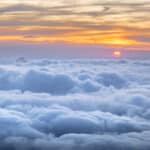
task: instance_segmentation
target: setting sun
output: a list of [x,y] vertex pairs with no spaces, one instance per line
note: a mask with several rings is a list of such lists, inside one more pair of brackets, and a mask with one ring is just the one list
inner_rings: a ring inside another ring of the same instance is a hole
[[113,55],[116,57],[121,57],[121,52],[117,50],[113,52]]

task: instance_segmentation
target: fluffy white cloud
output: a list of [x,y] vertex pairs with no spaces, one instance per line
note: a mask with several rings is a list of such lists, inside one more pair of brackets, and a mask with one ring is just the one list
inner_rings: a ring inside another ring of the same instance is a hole
[[0,69],[0,149],[8,150],[9,149],[22,150],[27,149],[37,149],[70,150],[81,149],[94,150],[103,150],[107,149],[116,150],[124,149],[123,150],[150,150],[150,99],[149,101],[150,80],[149,76],[150,70],[150,61],[121,60],[67,60],[31,60],[29,61],[18,61],[15,63],[0,64]]

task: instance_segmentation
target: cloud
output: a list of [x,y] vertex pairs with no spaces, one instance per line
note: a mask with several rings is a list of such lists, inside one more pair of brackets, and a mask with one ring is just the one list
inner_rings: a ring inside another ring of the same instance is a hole
[[0,78],[0,89],[3,90],[11,90],[20,89],[22,92],[27,91],[35,92],[39,93],[48,93],[57,95],[62,94],[67,94],[81,91],[84,92],[95,92],[99,90],[101,86],[109,87],[111,86],[115,88],[121,88],[127,85],[127,81],[118,75],[118,73],[110,73],[104,72],[94,75],[90,75],[87,71],[87,74],[80,72],[79,73],[79,77],[78,75],[74,76],[73,73],[68,74],[58,73],[52,73],[46,70],[29,69],[26,71],[22,73],[15,70],[8,70],[4,68],[0,70],[1,73]]
[[[150,5],[149,1],[145,1],[141,0],[134,2],[127,1],[121,2],[119,0],[113,1],[113,2],[109,0],[104,2],[95,0],[82,2],[78,1],[73,2],[67,1],[62,1],[57,0],[54,2],[44,1],[23,1],[17,2],[19,1],[0,2],[0,12],[3,14],[0,18],[0,37],[1,41],[18,41],[17,38],[19,41],[38,42],[59,42],[61,41],[69,43],[96,44],[114,46],[112,45],[129,46],[134,45],[144,49],[148,49],[149,45],[149,39],[145,37],[149,31],[149,9]],[[73,27],[73,29],[69,29],[69,27]],[[18,30],[21,28],[26,30]],[[139,31],[138,36],[136,31]],[[133,34],[137,37],[132,37]],[[42,29],[38,27],[41,25]],[[125,25],[128,24],[128,26]]]
[[139,36],[130,36],[129,38],[137,40],[135,41],[146,42],[150,42],[150,37],[148,36],[141,36],[143,37]]
[[24,57],[14,62],[1,63],[0,68],[0,149],[6,150],[10,149],[21,150],[27,150],[31,149],[44,150],[50,149],[57,150],[73,150],[77,149],[82,150],[84,149],[89,150],[104,150],[108,149],[117,150],[123,149],[124,150],[150,150],[150,109],[149,92],[150,88],[149,71],[149,60],[87,60],[51,60],[47,59],[35,60],[26,60]]
[[12,5],[0,8],[0,12],[3,13],[17,12],[20,11],[20,12],[23,11],[21,12],[30,11],[39,11],[44,10],[40,7],[30,5],[18,4],[15,5]]

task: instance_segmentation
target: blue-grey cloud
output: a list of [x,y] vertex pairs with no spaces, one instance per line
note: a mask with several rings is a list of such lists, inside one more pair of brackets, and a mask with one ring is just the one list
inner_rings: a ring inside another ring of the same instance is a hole
[[32,149],[41,150],[45,149],[62,150],[73,150],[77,149],[81,150],[85,149],[90,150],[104,150],[108,149],[117,150],[150,150],[150,101],[149,99],[150,81],[149,75],[150,71],[150,64],[149,60],[79,60],[51,60],[47,59],[37,60],[27,60],[24,58],[20,58],[15,62],[0,63],[0,149],[6,150],[10,149],[19,150],[28,150]]

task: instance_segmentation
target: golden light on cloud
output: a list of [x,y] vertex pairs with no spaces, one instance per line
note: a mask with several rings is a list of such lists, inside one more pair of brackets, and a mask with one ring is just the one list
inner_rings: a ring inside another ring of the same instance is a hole
[[15,0],[8,0],[4,1],[0,1],[0,41],[19,41],[42,42],[65,42],[77,44],[96,44],[110,46],[114,47],[116,46],[132,48],[137,46],[136,50],[140,47],[144,47],[144,50],[149,49],[150,45],[150,18],[149,14],[150,6],[150,0],[139,0],[135,2],[131,2],[130,0],[125,0],[125,2],[118,0],[113,1],[107,0],[105,2],[102,0],[83,0],[82,2],[78,0],[76,2],[70,1],[55,0],[54,2],[47,0],[43,1],[37,0],[33,2],[28,0],[21,0],[23,1]]

